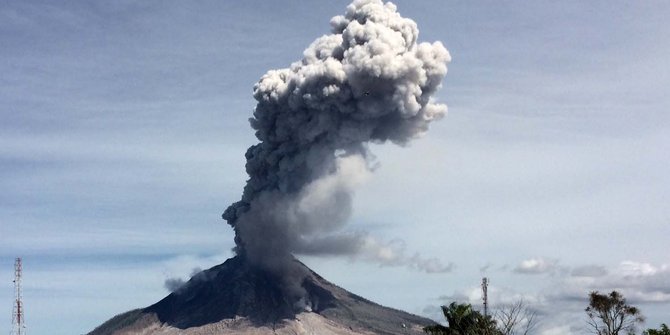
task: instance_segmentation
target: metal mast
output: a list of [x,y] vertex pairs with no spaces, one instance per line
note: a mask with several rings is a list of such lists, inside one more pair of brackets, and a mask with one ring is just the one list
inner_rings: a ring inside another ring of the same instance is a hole
[[22,258],[15,258],[15,277],[14,281],[15,295],[14,307],[13,309],[12,328],[11,335],[25,335],[24,308],[22,298],[22,290],[21,286],[22,272]]
[[482,289],[482,293],[484,312],[484,317],[488,316],[488,298],[487,291],[489,282],[487,277],[482,278],[482,285],[481,283]]

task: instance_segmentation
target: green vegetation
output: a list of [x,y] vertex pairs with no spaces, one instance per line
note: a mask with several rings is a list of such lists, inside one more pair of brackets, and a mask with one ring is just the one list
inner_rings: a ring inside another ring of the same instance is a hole
[[667,325],[668,324],[662,323],[660,329],[648,329],[642,333],[644,334],[642,335],[670,335],[670,330]]
[[637,324],[643,322],[644,318],[641,314],[638,308],[627,304],[625,299],[618,291],[613,291],[608,294],[601,294],[597,291],[594,291],[589,294],[589,305],[585,310],[589,318],[588,322],[589,326],[593,332],[598,335],[608,335],[629,334],[634,333]]
[[[528,335],[533,334],[538,323],[536,311],[528,306],[522,299],[514,303],[498,307],[495,313],[495,317],[485,316],[472,308],[470,304],[453,302],[447,306],[441,306],[445,318],[449,326],[435,325],[423,328],[424,332],[431,335]],[[592,291],[589,295],[589,305],[585,310],[588,317],[587,323],[592,333],[598,335],[634,335],[640,323],[644,322],[644,317],[638,308],[628,304],[625,298],[618,291],[613,291],[608,294],[602,294],[597,291]],[[667,324],[663,323],[658,330],[650,328],[644,331],[641,335],[670,335],[670,329]]]
[[448,323],[447,327],[440,325],[429,326],[424,328],[425,332],[432,335],[499,335],[503,334],[496,328],[496,322],[489,316],[485,316],[477,311],[473,310],[471,304],[460,304],[453,302],[448,306],[441,306],[444,315]]

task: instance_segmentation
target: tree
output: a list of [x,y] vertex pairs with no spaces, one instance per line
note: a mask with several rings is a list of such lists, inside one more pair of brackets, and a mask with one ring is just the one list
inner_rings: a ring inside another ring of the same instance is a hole
[[670,335],[670,329],[664,322],[662,325],[661,323],[661,328],[657,330],[655,329],[648,329],[645,331],[644,331],[643,335]]
[[504,305],[497,310],[495,314],[495,318],[498,323],[498,330],[504,335],[527,335],[532,334],[538,323],[536,311],[528,307],[524,300],[522,299],[510,304]]
[[441,306],[444,315],[448,323],[448,327],[440,325],[427,326],[423,330],[427,333],[433,335],[500,335],[495,326],[495,320],[487,316],[484,316],[477,311],[473,310],[471,304],[460,304],[453,302],[448,306]]
[[501,331],[498,329],[496,321],[493,317],[489,316],[485,316],[478,313],[481,316],[478,318],[478,322],[477,329],[479,330],[478,335],[503,335]]
[[641,314],[639,309],[626,303],[626,299],[617,291],[613,291],[609,294],[601,294],[597,291],[594,291],[589,294],[589,305],[585,310],[589,318],[588,323],[593,333],[600,335],[617,335],[621,332],[631,333],[634,332],[636,325],[644,321],[644,317]]

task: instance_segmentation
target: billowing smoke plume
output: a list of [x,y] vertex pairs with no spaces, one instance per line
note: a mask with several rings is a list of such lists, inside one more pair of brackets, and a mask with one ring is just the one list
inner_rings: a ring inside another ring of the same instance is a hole
[[171,278],[169,278],[164,281],[164,288],[170,292],[175,292],[182,288],[186,283],[183,279],[175,277]]
[[[178,293],[184,288],[185,288],[188,282],[180,277],[172,277],[164,280],[164,288],[172,293]],[[203,271],[200,267],[196,267],[191,270],[190,279],[192,281],[205,281],[209,280],[207,273]]]
[[444,116],[448,108],[431,100],[446,73],[450,55],[441,43],[417,43],[418,31],[415,21],[399,16],[395,5],[377,0],[357,0],[347,7],[345,15],[331,19],[332,33],[318,38],[305,50],[303,59],[284,69],[272,70],[265,74],[253,88],[257,104],[250,122],[260,143],[248,148],[246,170],[249,175],[241,200],[227,208],[222,217],[235,229],[236,252],[253,262],[271,269],[291,272],[286,266],[291,260],[291,253],[345,255],[376,261],[386,265],[406,265],[429,272],[441,272],[450,270],[435,260],[426,260],[416,255],[407,257],[403,247],[394,242],[382,243],[363,233],[344,233],[340,231],[351,215],[353,190],[371,174],[366,146],[368,142],[380,143],[388,141],[402,145],[426,132],[431,122]]

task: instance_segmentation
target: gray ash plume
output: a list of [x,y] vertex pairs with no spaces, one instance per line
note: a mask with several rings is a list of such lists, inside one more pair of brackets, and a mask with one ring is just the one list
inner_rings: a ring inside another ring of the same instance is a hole
[[[331,19],[332,32],[317,39],[305,50],[303,59],[286,68],[268,71],[253,88],[257,104],[250,122],[260,143],[250,147],[246,153],[246,170],[249,176],[241,200],[229,206],[222,216],[235,230],[236,253],[252,263],[282,275],[287,282],[306,275],[290,265],[293,261],[292,254],[358,255],[385,263],[404,262],[418,268],[427,264],[429,272],[447,269],[431,260],[388,253],[394,250],[363,233],[346,233],[340,232],[351,213],[353,192],[370,172],[367,144],[388,142],[403,145],[427,132],[430,123],[444,116],[448,108],[431,100],[446,73],[450,55],[441,43],[417,43],[418,31],[416,23],[399,15],[395,5],[377,0],[357,0],[347,7],[345,15]],[[296,286],[294,296],[301,297],[301,289]]]

